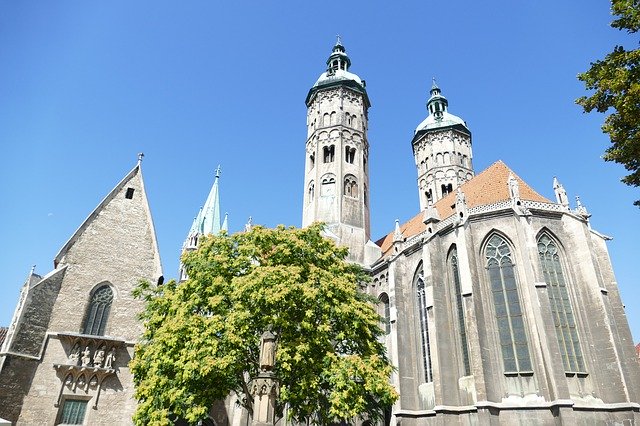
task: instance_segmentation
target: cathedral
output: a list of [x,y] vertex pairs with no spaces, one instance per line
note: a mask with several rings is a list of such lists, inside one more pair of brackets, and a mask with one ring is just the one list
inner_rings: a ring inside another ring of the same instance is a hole
[[[473,167],[472,134],[465,121],[450,112],[449,102],[434,80],[427,103],[427,117],[417,125],[410,142],[416,164],[416,188],[421,211],[380,238],[370,236],[368,112],[370,104],[365,81],[350,71],[352,62],[338,39],[321,74],[306,96],[307,111],[302,226],[318,221],[326,222],[325,236],[349,248],[349,259],[370,271],[371,279],[364,290],[377,298],[388,356],[396,370],[389,379],[400,395],[393,407],[386,407],[386,424],[542,425],[640,424],[640,367],[607,249],[608,237],[591,228],[588,212],[579,202],[572,208],[562,184],[554,178],[555,201],[540,195],[500,160],[477,174]],[[10,326],[0,336],[0,423],[27,425],[75,424],[96,425],[129,425],[136,405],[128,363],[143,328],[137,317],[143,304],[130,293],[141,278],[161,285],[163,278],[154,226],[144,187],[140,161],[95,208],[54,258],[54,270],[42,276],[32,271],[25,281]],[[195,250],[200,235],[226,230],[226,218],[221,220],[218,196],[218,172],[210,193],[189,231],[182,250]],[[244,426],[252,421],[230,398],[213,403],[209,418],[201,424]]]

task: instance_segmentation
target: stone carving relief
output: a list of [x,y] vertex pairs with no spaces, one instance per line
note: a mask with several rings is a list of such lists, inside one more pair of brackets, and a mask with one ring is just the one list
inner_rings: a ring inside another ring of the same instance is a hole
[[116,367],[116,354],[119,347],[123,347],[125,342],[101,336],[92,336],[67,333],[59,333],[58,336],[64,347],[69,348],[65,360],[61,363],[52,364],[54,368],[58,371],[61,382],[56,407],[60,404],[63,394],[75,394],[82,392],[87,395],[91,392],[95,395],[93,408],[97,408],[98,401],[104,380],[117,374]]

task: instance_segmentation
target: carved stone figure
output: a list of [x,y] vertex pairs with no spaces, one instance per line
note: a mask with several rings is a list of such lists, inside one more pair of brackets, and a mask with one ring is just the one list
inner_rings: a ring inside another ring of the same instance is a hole
[[104,346],[101,346],[96,352],[94,355],[93,362],[93,366],[96,367],[101,368],[105,357],[105,351]]
[[68,359],[70,365],[78,365],[80,358],[80,349],[79,344],[76,343],[71,352]]
[[115,354],[115,349],[116,348],[112,347],[107,356],[105,362],[104,368],[109,369],[113,368],[113,363],[116,359]]
[[89,347],[87,346],[83,352],[82,361],[82,366],[89,366],[91,361],[91,353]]
[[513,200],[518,200],[520,199],[519,188],[519,184],[516,178],[511,174],[510,173],[508,180],[508,184],[509,188],[510,196]]
[[275,364],[275,344],[276,346],[275,336],[271,332],[267,331],[268,332],[263,333],[261,341],[260,360],[260,371],[271,371]]

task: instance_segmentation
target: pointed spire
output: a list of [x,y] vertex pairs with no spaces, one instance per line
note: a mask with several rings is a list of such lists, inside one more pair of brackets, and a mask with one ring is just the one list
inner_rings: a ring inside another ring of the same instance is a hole
[[580,215],[581,215],[587,219],[591,216],[591,215],[583,204],[582,204],[579,196],[576,196],[576,208],[575,212]]
[[440,89],[437,84],[436,82],[436,78],[434,77],[432,77],[432,86],[430,92],[430,93],[433,97],[434,93],[439,94],[441,93]]
[[223,222],[221,226],[221,230],[227,232],[228,232],[228,213],[225,213]]
[[186,239],[183,245],[183,250],[197,248],[198,240],[201,235],[212,234],[218,234],[222,228],[220,218],[219,187],[219,180],[221,172],[219,164],[215,170],[215,176],[213,184],[204,206],[200,207],[198,214],[193,221]]
[[214,182],[208,197],[202,211],[201,223],[199,225],[199,232],[202,234],[217,234],[220,230],[220,215],[219,192],[218,183],[220,175],[220,166],[217,167]]
[[558,204],[560,204],[567,209],[569,209],[569,202],[567,194],[562,184],[558,180],[554,175],[553,184],[553,188],[555,193],[556,199]]
[[395,228],[393,238],[393,242],[402,242],[404,238],[402,232],[400,228],[399,220],[397,218],[395,221]]

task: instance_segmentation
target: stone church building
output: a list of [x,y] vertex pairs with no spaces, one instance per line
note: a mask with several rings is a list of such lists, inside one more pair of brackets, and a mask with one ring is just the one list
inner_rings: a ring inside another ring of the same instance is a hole
[[[351,62],[339,40],[329,57],[326,68],[307,94],[307,124],[302,225],[321,220],[327,224],[326,236],[350,248],[349,259],[370,270],[372,279],[365,290],[378,298],[389,358],[397,369],[390,379],[401,396],[387,411],[387,423],[412,425],[431,424],[540,424],[625,425],[640,424],[640,368],[603,235],[590,228],[588,211],[578,203],[573,209],[561,184],[554,179],[555,200],[545,199],[500,160],[478,174],[473,168],[472,135],[464,120],[450,113],[448,101],[434,81],[427,104],[427,118],[417,126],[411,141],[417,172],[416,187],[421,209],[416,216],[376,241],[370,236],[368,113],[370,103],[364,81],[350,71]],[[143,306],[130,295],[139,278],[161,283],[164,278],[139,162],[91,213],[56,256],[53,271],[41,277],[32,271],[24,284],[13,318],[0,349],[0,417],[14,424],[35,425],[67,424],[104,425],[129,424],[136,405],[128,363],[143,327],[136,318]],[[199,236],[227,227],[220,219],[217,176],[207,202],[193,224],[182,249],[195,249]],[[206,424],[245,426],[251,420],[229,400],[215,403]]]

